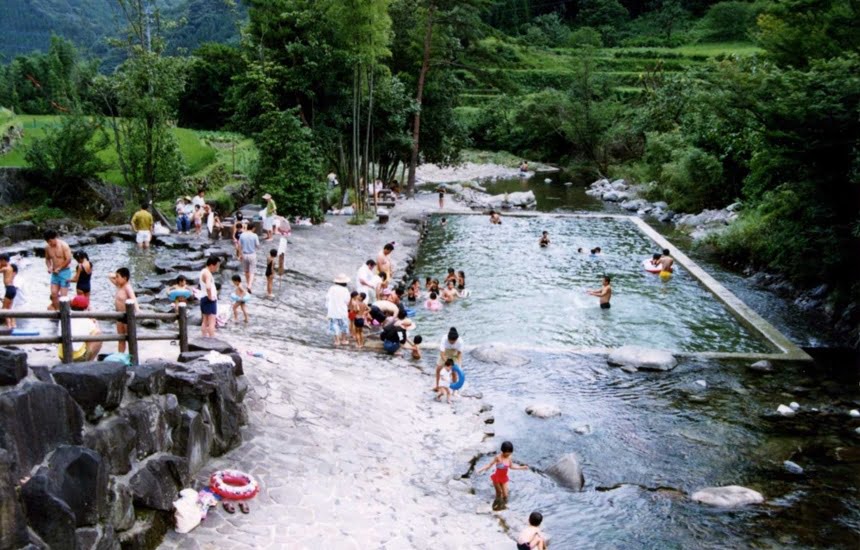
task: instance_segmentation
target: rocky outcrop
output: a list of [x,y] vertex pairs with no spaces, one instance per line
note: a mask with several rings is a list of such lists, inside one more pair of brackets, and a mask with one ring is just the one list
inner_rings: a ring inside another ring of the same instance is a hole
[[172,504],[180,490],[184,488],[190,481],[187,460],[173,455],[159,455],[149,458],[145,464],[130,480],[129,485],[131,489],[135,505],[154,510],[167,511],[172,510]]
[[27,544],[28,538],[27,525],[22,506],[17,494],[12,456],[6,451],[0,448],[0,548],[18,548]]
[[645,348],[637,346],[623,346],[623,347],[615,349],[610,353],[607,360],[610,365],[619,366],[629,369],[661,371],[667,371],[672,369],[677,365],[677,361],[671,353],[667,351]]
[[585,484],[584,476],[579,458],[575,453],[568,453],[546,470],[547,474],[558,482],[562,486],[577,491],[581,491]]
[[8,348],[0,348],[0,386],[15,385],[27,375],[27,354],[23,350]]
[[47,466],[40,469],[38,473],[44,473],[50,481],[49,487],[53,490],[52,495],[66,503],[74,514],[76,527],[91,526],[95,525],[105,516],[107,507],[108,469],[106,464],[99,453],[82,446],[61,446],[50,456]]
[[717,507],[738,507],[753,504],[759,504],[765,501],[762,494],[756,491],[740,486],[733,485],[731,486],[705,488],[694,493],[690,498],[694,501]]
[[486,363],[519,367],[527,364],[531,361],[525,357],[503,347],[503,346],[495,344],[488,344],[476,348],[471,352],[471,356],[479,361]]
[[59,365],[53,368],[51,373],[56,383],[64,387],[84,411],[89,420],[99,419],[107,411],[115,409],[119,406],[125,389],[126,375],[126,366],[120,363],[104,362],[83,362]]

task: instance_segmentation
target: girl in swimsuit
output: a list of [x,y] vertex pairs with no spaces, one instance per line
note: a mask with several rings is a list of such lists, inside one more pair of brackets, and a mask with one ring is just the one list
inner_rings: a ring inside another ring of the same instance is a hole
[[497,466],[490,478],[494,487],[496,495],[492,508],[496,511],[505,509],[508,498],[508,484],[509,480],[508,475],[508,470],[529,470],[528,466],[523,464],[521,465],[514,464],[511,458],[513,451],[513,446],[511,442],[506,441],[501,444],[501,452],[494,457],[492,461],[477,471],[476,473],[480,474],[488,470],[493,466]]
[[76,294],[89,297],[91,289],[92,265],[86,252],[82,251],[76,251],[73,256],[77,263],[75,275],[69,280],[76,283]]

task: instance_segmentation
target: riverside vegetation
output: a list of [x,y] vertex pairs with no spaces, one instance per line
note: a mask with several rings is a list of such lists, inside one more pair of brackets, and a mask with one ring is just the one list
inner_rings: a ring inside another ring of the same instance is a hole
[[[248,0],[221,12],[229,32],[176,34],[184,21],[199,30],[206,2],[154,2],[156,13],[147,19],[144,1],[118,0],[104,4],[124,15],[124,27],[87,29],[93,36],[116,35],[95,47],[76,33],[35,44],[45,51],[11,58],[0,70],[0,103],[17,114],[52,116],[43,135],[27,128],[22,142],[0,158],[0,164],[29,166],[44,185],[30,201],[74,211],[74,193],[50,191],[76,180],[98,176],[122,187],[130,198],[161,200],[185,192],[214,173],[210,187],[222,187],[239,170],[250,179],[249,193],[271,192],[287,214],[320,217],[321,208],[342,198],[324,187],[325,174],[333,170],[361,207],[364,179],[406,180],[408,192],[414,192],[414,166],[419,162],[452,164],[468,146],[568,165],[589,177],[623,177],[646,185],[648,199],[666,201],[672,210],[691,213],[742,202],[739,219],[708,242],[721,257],[739,265],[780,272],[802,287],[828,285],[832,304],[837,310],[860,299],[856,260],[860,242],[860,66],[857,3],[849,0],[712,1],[708,0],[464,0],[371,0],[356,5],[329,0]],[[237,131],[227,139],[255,151],[237,170],[213,131]],[[22,119],[0,114],[4,130]]]

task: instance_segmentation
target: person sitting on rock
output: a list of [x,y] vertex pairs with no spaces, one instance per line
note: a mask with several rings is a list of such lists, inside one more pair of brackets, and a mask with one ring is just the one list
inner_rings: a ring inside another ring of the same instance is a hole
[[[102,342],[93,342],[73,341],[72,346],[72,359],[76,362],[93,361],[98,355],[102,347]],[[71,318],[72,339],[77,339],[102,334],[97,320],[90,318]],[[70,304],[72,311],[86,311],[89,306],[89,299],[83,295],[77,295],[72,299]],[[58,358],[63,359],[63,347],[61,343],[58,346]],[[58,335],[62,337],[62,329],[58,326]]]

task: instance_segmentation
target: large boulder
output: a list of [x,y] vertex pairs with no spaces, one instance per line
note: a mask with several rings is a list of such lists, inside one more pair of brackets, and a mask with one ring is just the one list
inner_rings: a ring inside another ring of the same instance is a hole
[[120,411],[121,417],[126,420],[135,432],[135,438],[133,443],[136,457],[139,460],[156,453],[169,451],[172,445],[172,433],[168,415],[165,409],[163,401],[157,398],[148,398],[130,403]]
[[22,386],[0,394],[0,447],[8,450],[14,462],[16,470],[14,475],[16,479],[23,477],[36,465],[41,463],[46,455],[59,445],[66,444],[79,445],[82,441],[83,414],[81,410],[65,389],[61,386],[39,382],[24,382]]
[[120,363],[112,362],[83,362],[55,366],[52,370],[52,375],[56,383],[67,389],[71,395],[84,411],[90,420],[97,420],[107,411],[117,408],[122,400],[126,379],[126,366]]
[[27,353],[22,350],[4,347],[0,349],[0,386],[10,385],[14,385],[27,376]]
[[51,456],[45,471],[56,489],[56,496],[65,502],[74,513],[77,527],[96,525],[101,518],[105,516],[107,501],[108,471],[106,463],[98,453],[85,447],[64,445],[59,447]]
[[2,235],[13,242],[17,242],[32,239],[40,237],[38,228],[32,221],[23,221],[5,226],[2,231]]
[[214,338],[205,337],[196,339],[189,342],[189,351],[205,351],[203,352],[214,351],[224,354],[229,354],[237,351],[230,344],[221,340]]
[[16,489],[17,483],[13,472],[14,466],[11,455],[6,451],[0,448],[0,548],[18,548],[26,545],[28,538],[27,525],[24,514]]
[[525,411],[528,415],[539,418],[549,418],[561,415],[561,410],[556,406],[545,404],[534,404],[526,407]]
[[623,367],[630,367],[642,370],[667,371],[672,369],[677,365],[677,361],[671,353],[667,351],[634,346],[623,346],[612,351],[608,357],[608,364]]
[[159,546],[172,525],[173,513],[153,510],[138,510],[133,528],[118,534],[120,545],[123,550],[151,550]]
[[25,507],[27,519],[30,526],[48,546],[52,550],[76,550],[75,536],[76,522],[75,514],[70,507],[58,494],[57,490],[45,471],[41,471],[29,479],[23,486],[21,494]]
[[133,504],[133,496],[130,488],[126,482],[123,482],[114,477],[110,481],[107,498],[108,512],[106,518],[107,522],[118,532],[131,528],[135,521],[135,512]]
[[114,475],[123,475],[129,472],[131,468],[131,458],[137,442],[137,431],[127,419],[121,416],[114,416],[93,427],[84,437],[84,445],[98,452],[107,462],[110,473]]
[[234,366],[234,373],[236,376],[240,376],[244,375],[243,364],[243,359],[241,354],[235,351],[225,354],[221,353],[218,355],[213,356],[211,351],[189,351],[180,353],[178,359],[179,363],[188,363],[200,360],[205,360],[211,363],[214,356],[217,360],[213,362],[218,362],[222,360],[222,355],[230,358]]
[[133,377],[127,386],[132,392],[141,397],[160,394],[163,392],[166,375],[166,362],[159,360],[149,360],[143,364],[137,366],[132,369]]
[[717,507],[738,507],[753,504],[759,504],[765,501],[762,494],[756,491],[740,486],[734,485],[730,486],[705,488],[696,492],[691,496],[692,500],[698,502]]
[[574,453],[568,453],[546,470],[547,474],[557,481],[562,486],[577,491],[581,491],[585,483],[584,477],[579,457]]
[[76,545],[78,550],[119,550],[120,546],[114,530],[112,526],[108,526],[86,527],[77,529],[75,534],[76,538]]
[[172,455],[156,455],[147,460],[145,464],[132,476],[129,483],[132,493],[135,506],[140,506],[154,510],[171,511],[177,494],[190,482],[190,478],[187,461],[183,458]]

